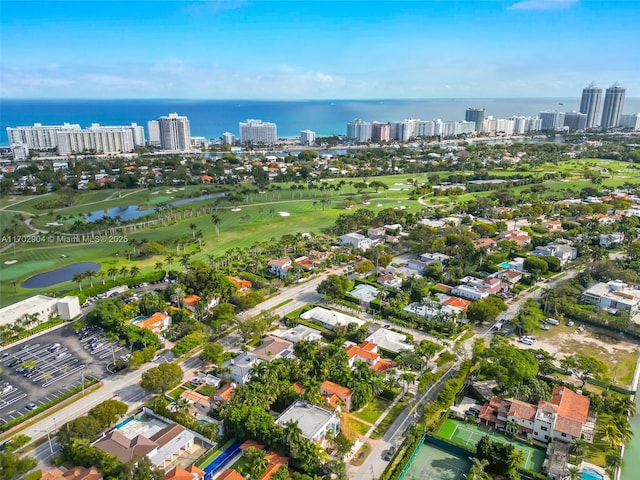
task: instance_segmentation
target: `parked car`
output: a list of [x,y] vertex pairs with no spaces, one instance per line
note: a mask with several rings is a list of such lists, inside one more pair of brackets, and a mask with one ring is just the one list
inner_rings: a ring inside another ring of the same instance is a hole
[[559,325],[559,321],[557,319],[551,318],[547,318],[546,321],[547,324],[556,326]]
[[25,407],[26,409],[30,411],[31,411],[38,407],[37,406],[35,403],[28,403]]
[[384,460],[386,461],[390,461],[393,457],[396,451],[396,447],[392,446],[385,452],[384,456]]

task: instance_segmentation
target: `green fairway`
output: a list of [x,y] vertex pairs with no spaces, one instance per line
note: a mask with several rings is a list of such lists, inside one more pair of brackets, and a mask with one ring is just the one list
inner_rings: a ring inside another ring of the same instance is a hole
[[513,445],[516,449],[522,451],[525,457],[524,468],[536,472],[541,472],[545,456],[544,450],[527,445],[515,439],[509,437],[495,430],[491,430],[472,425],[459,421],[451,419],[447,419],[440,429],[435,435],[471,450],[475,450],[475,446],[483,436],[490,436],[492,441],[496,441]]

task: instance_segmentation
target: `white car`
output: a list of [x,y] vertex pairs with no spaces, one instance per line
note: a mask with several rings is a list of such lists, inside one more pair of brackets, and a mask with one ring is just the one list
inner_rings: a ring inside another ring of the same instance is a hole
[[546,321],[547,324],[556,326],[560,324],[558,320],[553,318],[547,318]]

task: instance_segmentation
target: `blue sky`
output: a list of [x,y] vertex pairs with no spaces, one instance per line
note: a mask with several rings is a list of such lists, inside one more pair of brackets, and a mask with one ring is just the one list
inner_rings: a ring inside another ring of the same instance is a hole
[[627,96],[640,97],[640,60],[637,31],[640,20],[640,3],[636,0],[517,0],[463,1],[448,0],[312,1],[231,0],[99,1],[95,0],[66,1],[0,0],[0,96],[4,98],[191,98],[214,99],[332,99],[518,97],[572,97],[593,80],[605,88],[617,80],[627,88]]

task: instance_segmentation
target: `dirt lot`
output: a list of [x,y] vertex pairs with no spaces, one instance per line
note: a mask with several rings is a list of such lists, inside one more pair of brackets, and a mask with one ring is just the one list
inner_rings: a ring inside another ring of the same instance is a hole
[[531,335],[536,338],[535,343],[530,346],[517,342],[521,348],[532,349],[542,349],[554,355],[557,361],[569,355],[578,353],[594,357],[603,361],[609,368],[608,376],[612,381],[615,377],[615,384],[630,388],[640,351],[640,345],[637,341],[628,339],[621,335],[610,331],[589,326],[584,326],[584,331],[578,331],[578,323],[570,327],[564,324],[557,326],[551,326],[548,331],[540,330]]

